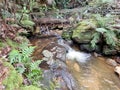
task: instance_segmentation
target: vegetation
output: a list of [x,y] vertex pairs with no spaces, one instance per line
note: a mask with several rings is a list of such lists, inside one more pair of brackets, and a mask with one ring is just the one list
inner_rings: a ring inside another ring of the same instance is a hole
[[[109,22],[110,23],[115,23],[113,21],[115,20],[110,20],[114,18],[110,17],[101,17],[100,15],[96,15],[96,19],[98,24],[98,28],[94,29],[96,30],[96,32],[93,36],[93,41],[92,39],[91,43],[94,48],[95,44],[95,43],[99,43],[96,41],[99,41],[102,35],[103,39],[104,37],[104,42],[111,47],[115,47],[117,43],[117,39],[116,35],[115,30],[114,30],[108,26],[110,26]],[[113,22],[110,22],[111,21]]]

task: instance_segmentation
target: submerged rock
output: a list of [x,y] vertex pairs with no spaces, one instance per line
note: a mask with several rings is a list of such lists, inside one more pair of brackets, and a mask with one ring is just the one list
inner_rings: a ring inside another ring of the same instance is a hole
[[50,86],[50,82],[51,82],[55,83],[56,87],[55,90],[77,90],[75,84],[74,78],[72,76],[67,70],[67,69],[60,67],[56,68],[58,69],[52,70],[45,70],[44,72],[44,76],[43,74],[44,78],[42,82],[43,84],[48,86],[49,88]]
[[117,62],[114,60],[109,58],[109,59],[106,60],[106,63],[110,65],[115,67],[116,65],[117,67]]

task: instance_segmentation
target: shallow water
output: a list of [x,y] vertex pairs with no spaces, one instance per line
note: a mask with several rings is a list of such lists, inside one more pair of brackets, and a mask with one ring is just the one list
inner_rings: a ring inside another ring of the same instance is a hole
[[104,58],[100,58],[99,56],[99,58],[91,57],[91,60],[90,60],[85,63],[81,63],[76,61],[72,61],[68,60],[67,63],[67,64],[69,68],[69,70],[75,79],[79,87],[79,90],[120,90],[120,80],[116,74],[114,73],[113,69],[114,68],[110,66],[105,63],[105,59]]
[[[67,60],[66,62],[70,73],[71,73],[75,80],[77,84],[77,89],[75,90],[120,90],[120,80],[116,74],[114,72],[113,67],[112,67],[105,63],[105,58],[101,57],[98,58],[92,57],[91,56],[90,60],[86,60],[86,64],[84,61],[84,63],[73,60]],[[35,56],[34,60],[42,58],[42,55],[40,54],[44,48],[46,46],[51,42],[55,40],[50,38],[48,39],[34,39],[30,41],[37,47],[33,55],[34,56]],[[90,54],[81,54],[83,55],[83,56],[78,58],[81,58],[85,55],[85,56]],[[67,48],[71,48],[65,45],[62,45],[66,47]],[[76,51],[78,50],[75,46]],[[70,54],[70,55],[74,55],[72,54],[74,53]]]

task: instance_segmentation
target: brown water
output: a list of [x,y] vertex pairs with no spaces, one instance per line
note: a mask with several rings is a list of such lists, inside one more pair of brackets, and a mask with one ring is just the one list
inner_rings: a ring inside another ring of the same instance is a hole
[[114,68],[110,66],[105,63],[105,59],[103,58],[96,58],[92,57],[91,60],[86,63],[83,63],[83,64],[73,61],[69,61],[68,59],[67,64],[71,73],[75,79],[78,84],[79,88],[79,90],[120,90],[120,80],[114,72],[113,69]]

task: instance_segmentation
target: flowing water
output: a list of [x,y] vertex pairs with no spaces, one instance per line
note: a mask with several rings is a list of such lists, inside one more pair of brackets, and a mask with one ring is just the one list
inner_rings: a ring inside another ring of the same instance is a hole
[[[77,87],[78,89],[76,90],[120,90],[120,80],[116,74],[114,72],[113,67],[112,67],[105,63],[105,58],[101,57],[97,57],[97,58],[92,56],[92,55],[86,53],[80,52],[71,48],[70,46],[64,43],[62,39],[59,39],[58,42],[59,44],[64,46],[68,51],[67,56],[66,54],[67,58],[67,61],[66,61],[68,68],[70,72],[74,78],[76,82],[78,87]],[[37,46],[38,47],[35,52],[35,56],[38,58],[39,55],[40,57],[40,53],[44,47],[42,46],[48,45],[46,44],[52,41],[52,39],[48,38],[50,39],[42,39],[42,41],[38,40],[33,40],[33,44]]]
[[68,49],[68,52],[66,56],[68,60],[67,59],[67,63],[69,70],[75,79],[78,85],[79,89],[80,90],[120,90],[120,79],[118,77],[114,72],[113,67],[112,67],[105,63],[105,58],[100,57],[96,58],[92,56],[89,54],[77,51],[73,49],[69,46],[66,44],[64,44],[62,40],[58,42],[60,43],[59,44],[63,45],[64,47]]

